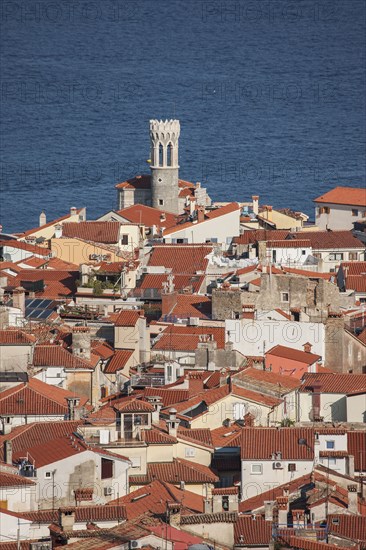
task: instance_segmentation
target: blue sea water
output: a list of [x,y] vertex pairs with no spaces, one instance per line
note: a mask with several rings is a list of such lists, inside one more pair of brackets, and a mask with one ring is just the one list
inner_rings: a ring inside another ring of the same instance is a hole
[[312,199],[335,185],[365,186],[365,24],[366,2],[359,0],[1,0],[1,221],[5,232],[18,231],[37,225],[39,212],[44,208],[48,220],[66,213],[71,206],[86,206],[88,218],[93,218],[116,206],[115,184],[137,173],[148,172],[149,143],[148,122],[150,118],[179,118],[181,122],[180,155],[180,176],[184,179],[202,182],[214,200],[249,200],[253,193],[260,195],[262,203],[297,209],[313,215]]

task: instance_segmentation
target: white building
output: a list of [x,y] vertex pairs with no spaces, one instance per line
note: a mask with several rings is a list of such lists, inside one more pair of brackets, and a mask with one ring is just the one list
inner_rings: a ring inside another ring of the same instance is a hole
[[315,214],[316,224],[321,229],[335,230],[338,229],[353,229],[353,223],[357,220],[366,216],[366,188],[337,187],[314,199],[315,207]]

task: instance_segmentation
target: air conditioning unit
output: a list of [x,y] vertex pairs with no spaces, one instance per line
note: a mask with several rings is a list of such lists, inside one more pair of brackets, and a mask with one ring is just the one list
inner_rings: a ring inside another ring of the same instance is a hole
[[104,494],[105,496],[109,496],[113,494],[113,487],[105,487],[104,490]]
[[129,543],[129,548],[132,550],[132,549],[136,549],[141,547],[140,545],[140,541],[138,540],[131,540]]
[[52,545],[51,541],[41,541],[37,542],[34,542],[30,544],[30,549],[33,550],[52,550]]
[[280,462],[274,462],[273,465],[273,469],[282,469],[282,463]]

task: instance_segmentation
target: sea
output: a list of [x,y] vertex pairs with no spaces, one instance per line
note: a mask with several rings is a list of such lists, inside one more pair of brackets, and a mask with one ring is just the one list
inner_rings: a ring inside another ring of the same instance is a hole
[[177,118],[181,124],[179,148],[180,178],[201,183],[215,201],[250,201],[252,194],[259,194],[261,203],[298,210],[314,217],[313,199],[336,185],[365,187],[365,74],[366,1],[359,0],[1,0],[1,29],[1,186],[0,213],[4,233],[19,232],[38,225],[39,214],[44,209],[48,221],[66,214],[70,208],[86,206],[88,219],[94,219],[117,206],[115,184],[136,174],[149,172],[149,120]]

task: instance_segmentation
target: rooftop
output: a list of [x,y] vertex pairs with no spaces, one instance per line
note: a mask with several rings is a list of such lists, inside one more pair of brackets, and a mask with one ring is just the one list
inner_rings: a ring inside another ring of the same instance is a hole
[[343,205],[357,206],[366,207],[366,189],[362,188],[344,187],[339,186],[334,188],[313,200],[317,203],[327,203]]

